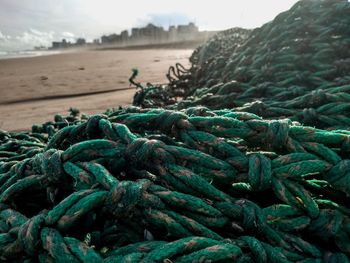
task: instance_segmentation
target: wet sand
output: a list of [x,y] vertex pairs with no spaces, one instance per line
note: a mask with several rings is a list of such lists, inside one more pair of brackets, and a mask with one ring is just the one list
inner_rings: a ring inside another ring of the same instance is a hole
[[75,107],[88,114],[104,112],[107,108],[130,105],[135,89],[130,87],[128,81],[132,68],[136,68],[140,71],[137,80],[143,83],[167,83],[165,75],[169,67],[177,62],[189,67],[188,57],[193,53],[191,49],[151,49],[146,50],[119,50],[85,51],[38,57],[0,60],[0,129],[12,131],[30,129],[33,123],[41,123],[51,120],[55,114],[66,114],[69,107]]

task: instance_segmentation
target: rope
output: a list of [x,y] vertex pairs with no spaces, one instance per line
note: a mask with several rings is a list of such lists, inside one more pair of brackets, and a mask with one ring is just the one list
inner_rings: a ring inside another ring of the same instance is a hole
[[[347,131],[325,131],[284,120],[264,120],[252,114],[225,110],[213,111],[207,108],[192,108],[181,111],[154,109],[125,108],[108,114],[81,118],[77,116],[64,127],[58,125],[65,117],[57,118],[51,125],[55,132],[52,137],[47,133],[1,133],[0,194],[0,247],[1,261],[47,261],[62,262],[69,259],[75,262],[197,262],[205,260],[215,262],[288,262],[305,261],[346,262],[350,252],[349,208],[348,203],[350,161],[348,159],[350,135]],[[45,124],[34,129],[44,131]]]
[[[68,116],[56,115],[53,121],[33,126],[31,131],[20,133],[0,131],[0,261],[11,262],[260,262],[349,262],[350,250],[350,210],[349,206],[350,178],[350,139],[348,111],[349,4],[346,0],[307,1],[303,0],[262,27],[251,31],[237,28],[220,33],[196,50],[191,57],[192,66],[189,70],[178,64],[170,68],[167,76],[170,84],[160,86],[142,85],[134,80],[139,72],[135,69],[129,80],[138,89],[134,98],[134,104],[142,107],[111,109],[102,114],[92,116],[82,115],[72,107]],[[144,108],[160,106],[167,108]]]
[[179,72],[170,78],[167,86],[153,86],[143,92],[143,97],[133,102],[134,106],[149,107],[165,107],[178,110],[196,106],[205,106],[211,109],[231,108],[243,112],[250,112],[269,119],[288,118],[306,125],[313,126],[324,129],[347,129],[350,125],[349,112],[350,98],[349,94],[350,46],[350,3],[346,0],[321,0],[312,1],[302,0],[297,3],[289,10],[280,14],[272,21],[252,31],[236,28],[220,33],[195,50],[190,59],[192,66],[186,73]]

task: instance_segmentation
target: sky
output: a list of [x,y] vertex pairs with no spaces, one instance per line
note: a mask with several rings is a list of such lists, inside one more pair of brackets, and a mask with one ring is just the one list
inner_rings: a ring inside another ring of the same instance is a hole
[[123,30],[152,23],[158,26],[162,26],[166,29],[171,25],[186,24],[194,21],[200,30],[222,30],[237,26],[247,28],[253,28],[258,27],[271,20],[281,12],[289,9],[298,0],[176,0],[141,0],[127,1],[115,0],[0,0],[0,51],[32,49],[36,45],[50,46],[52,41],[64,39],[72,41],[79,37],[83,37],[89,40],[100,37],[104,34],[117,33]]

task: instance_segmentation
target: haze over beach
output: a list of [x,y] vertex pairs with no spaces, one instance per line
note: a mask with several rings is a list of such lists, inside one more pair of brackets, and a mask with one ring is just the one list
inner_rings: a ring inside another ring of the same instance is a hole
[[23,50],[29,50],[36,46],[50,46],[52,41],[60,40],[64,38],[69,41],[73,41],[80,37],[85,37],[89,42],[106,34],[119,33],[123,30],[144,26],[149,23],[167,28],[171,25],[187,24],[193,22],[202,30],[224,30],[232,27],[255,28],[273,19],[277,14],[290,8],[297,0],[271,0],[261,1],[255,0],[237,1],[221,0],[215,1],[215,6],[212,2],[195,0],[187,1],[183,0],[175,1],[169,1],[151,0],[146,2],[142,1],[84,0],[64,0],[60,1],[30,0],[25,1],[17,0],[1,0],[0,5],[0,51]]
[[[199,41],[194,42],[190,45],[158,45],[154,42],[152,47],[141,47],[130,50],[95,50],[104,47],[101,43],[101,36],[119,36],[124,30],[132,38],[132,28],[143,28],[150,24],[165,34],[171,31],[171,26],[187,25],[193,22],[200,32],[214,32],[234,27],[255,28],[273,19],[277,14],[290,8],[297,1],[293,0],[242,1],[230,1],[218,0],[214,4],[197,0],[191,1],[166,1],[154,0],[143,2],[100,0],[67,0],[57,1],[35,0],[22,1],[18,0],[1,0],[0,5],[0,129],[11,130],[20,130],[29,129],[33,123],[40,123],[50,120],[51,116],[58,113],[64,113],[71,107],[77,107],[89,114],[100,112],[107,108],[130,104],[135,90],[129,88],[128,78],[133,67],[140,70],[139,80],[143,82],[161,83],[166,81],[165,75],[169,67],[179,62],[188,67],[190,66],[188,59]],[[61,43],[63,38],[74,47],[48,50],[54,42]],[[121,88],[123,91],[105,93],[86,96],[86,93],[93,93]],[[95,40],[95,44],[75,45],[80,38],[90,44]]]

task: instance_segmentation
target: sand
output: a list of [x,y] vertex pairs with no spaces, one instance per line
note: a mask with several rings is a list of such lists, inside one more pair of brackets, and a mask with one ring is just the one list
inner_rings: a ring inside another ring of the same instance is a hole
[[[88,114],[101,113],[107,108],[130,105],[135,89],[130,87],[128,81],[132,68],[138,68],[140,73],[137,79],[143,83],[167,83],[165,75],[169,67],[177,62],[189,67],[188,57],[192,54],[192,49],[149,49],[147,50],[126,50],[84,51],[37,57],[0,60],[0,129],[11,131],[28,130],[34,123],[38,124],[51,120],[55,114],[66,114],[69,107],[75,107]],[[86,94],[116,89],[116,91],[91,95]]]

